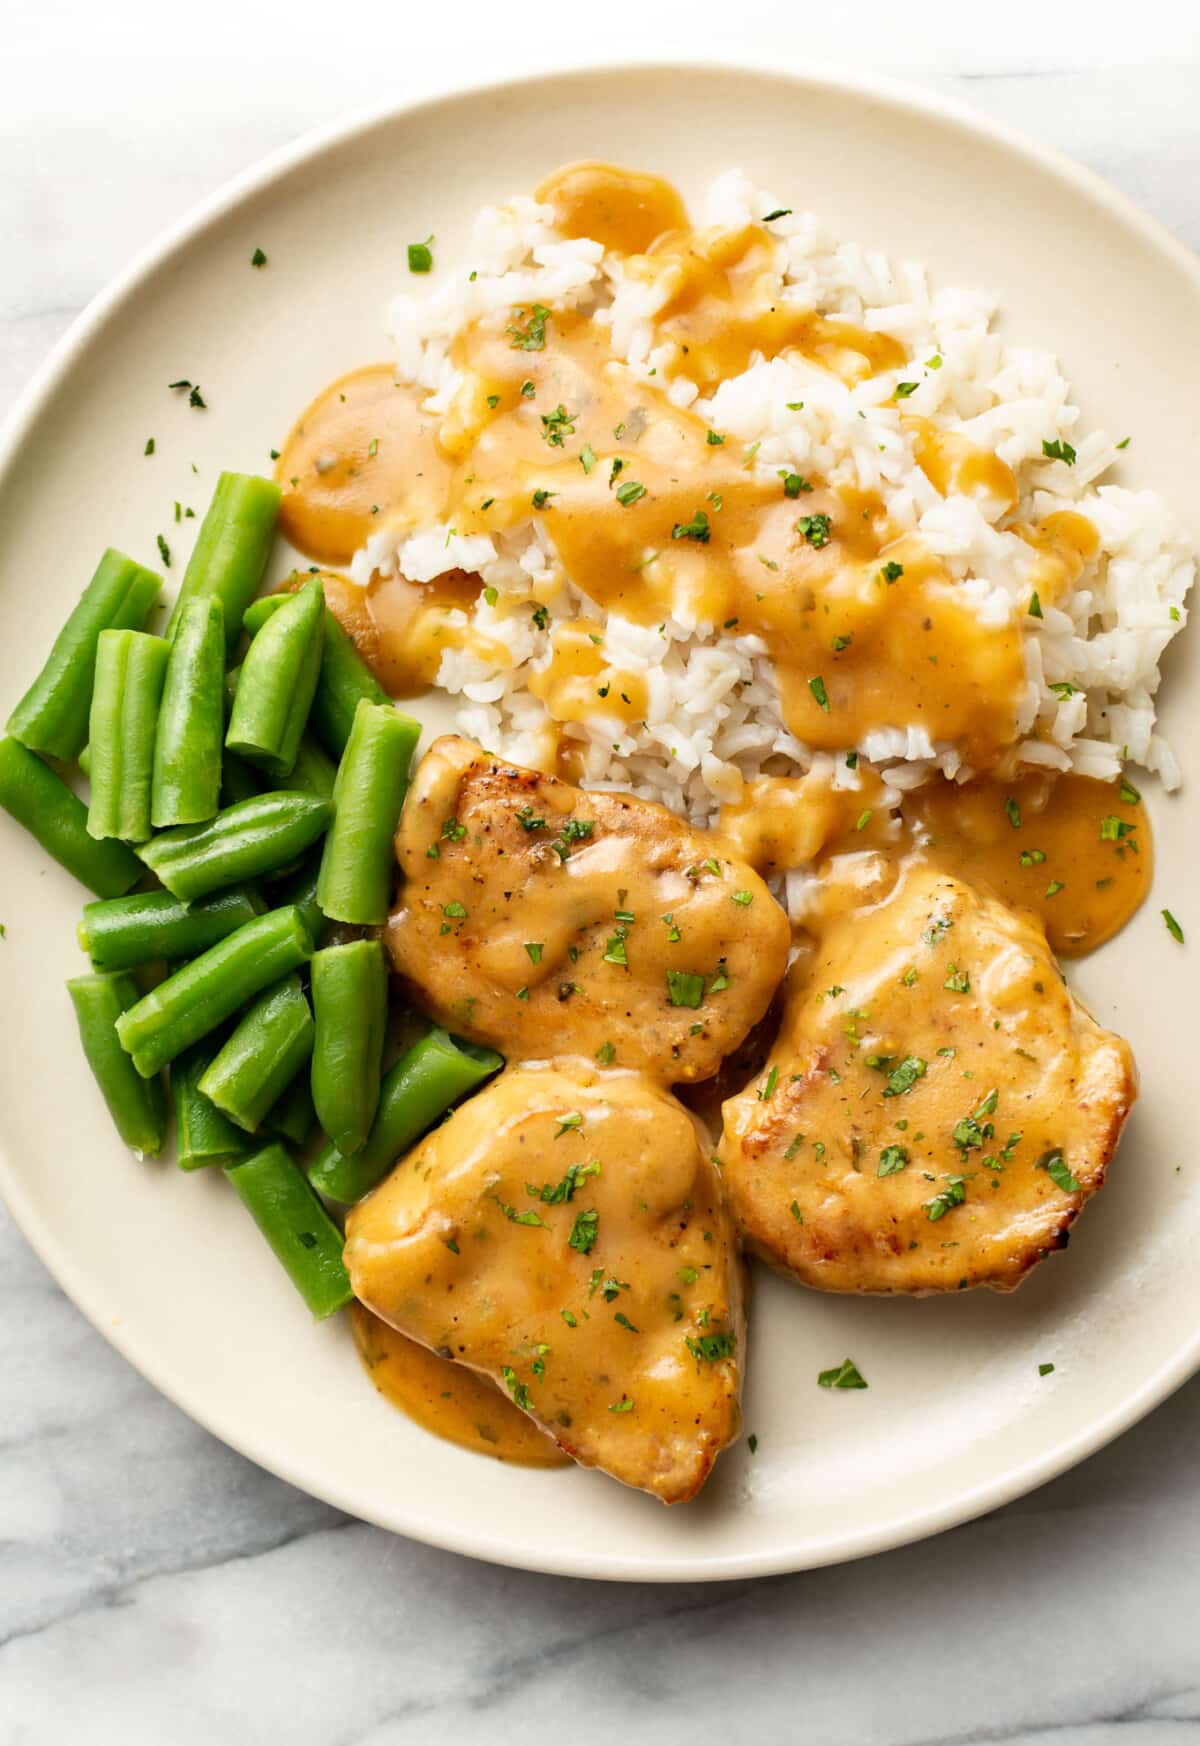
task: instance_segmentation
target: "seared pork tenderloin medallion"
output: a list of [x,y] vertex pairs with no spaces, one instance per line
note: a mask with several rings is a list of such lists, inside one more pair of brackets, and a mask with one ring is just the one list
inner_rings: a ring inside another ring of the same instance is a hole
[[573,1458],[670,1503],[687,1501],[701,1488],[719,1452],[737,1436],[743,1339],[740,1265],[732,1225],[699,1126],[672,1096],[639,1074],[597,1071],[582,1061],[552,1067],[516,1066],[466,1103],[399,1164],[387,1180],[349,1213],[345,1254],[355,1293],[374,1313],[410,1338],[491,1378]]
[[403,887],[384,936],[397,971],[416,988],[420,1004],[456,1033],[497,1046],[512,1058],[547,1058],[569,1052],[623,1068],[643,1068],[664,1083],[707,1079],[763,1015],[786,966],[790,935],[785,915],[755,871],[658,805],[621,794],[587,792],[487,754],[466,740],[446,736],[432,746],[417,770],[396,838]]
[[808,1286],[846,1293],[925,1293],[979,1286],[1011,1291],[1043,1256],[1066,1244],[1070,1226],[1103,1179],[1136,1093],[1135,1067],[1127,1043],[1098,1026],[1067,988],[1036,920],[919,861],[909,863],[881,902],[831,909],[788,979],[782,1028],[763,1071],[723,1108],[722,1177],[744,1239],[753,1251]]

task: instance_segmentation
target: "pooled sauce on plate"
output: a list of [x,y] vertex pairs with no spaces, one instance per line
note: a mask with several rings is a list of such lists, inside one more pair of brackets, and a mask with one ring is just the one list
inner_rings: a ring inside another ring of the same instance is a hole
[[475,1372],[412,1341],[355,1301],[350,1307],[350,1321],[355,1344],[374,1385],[385,1398],[421,1426],[448,1441],[511,1464],[550,1467],[570,1464],[548,1437],[490,1383]]

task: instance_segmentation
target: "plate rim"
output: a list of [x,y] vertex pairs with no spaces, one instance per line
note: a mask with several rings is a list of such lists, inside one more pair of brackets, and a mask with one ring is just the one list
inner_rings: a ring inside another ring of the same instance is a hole
[[[0,427],[0,480],[7,474],[45,403],[111,315],[179,250],[293,170],[393,122],[473,97],[509,95],[520,102],[537,86],[636,76],[651,70],[687,76],[727,74],[872,100],[1002,148],[1068,188],[1139,237],[1191,283],[1200,303],[1200,257],[1163,224],[1092,169],[1002,121],[978,112],[961,99],[886,75],[848,71],[841,64],[769,65],[757,54],[676,56],[653,54],[631,60],[548,64],[518,75],[438,80],[411,98],[366,106],[305,132],[228,178],[145,244],[78,314],[32,375]],[[509,1537],[425,1521],[398,1502],[389,1519],[334,1483],[315,1482],[300,1462],[263,1449],[224,1414],[199,1409],[178,1394],[167,1366],[139,1348],[139,1338],[111,1320],[101,1288],[92,1286],[24,1193],[22,1182],[0,1152],[0,1190],[15,1227],[67,1297],[104,1339],[162,1395],[210,1434],[273,1475],[357,1519],[453,1553],[532,1572],[610,1581],[673,1582],[735,1581],[834,1565],[912,1544],[986,1514],[1058,1477],[1130,1429],[1200,1370],[1200,1331],[1149,1375],[1129,1398],[1083,1429],[1032,1455],[1003,1477],[978,1483],[938,1506],[917,1508],[900,1519],[796,1550],[639,1559],[598,1553],[558,1555]]]

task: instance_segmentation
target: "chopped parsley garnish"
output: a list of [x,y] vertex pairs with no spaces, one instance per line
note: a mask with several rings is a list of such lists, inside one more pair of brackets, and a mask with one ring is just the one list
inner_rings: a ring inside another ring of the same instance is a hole
[[905,1169],[909,1161],[909,1155],[906,1149],[899,1145],[894,1144],[881,1149],[876,1175],[881,1178],[894,1174]]
[[976,1109],[969,1115],[959,1120],[951,1133],[954,1143],[964,1155],[972,1149],[981,1149],[985,1141],[991,1138],[994,1132],[994,1125],[985,1119],[995,1112],[998,1100],[998,1089],[992,1089]]
[[522,829],[529,833],[546,828],[546,822],[545,818],[534,814],[532,807],[527,804],[521,807],[516,814],[516,818]]
[[442,840],[459,841],[465,838],[467,834],[466,829],[455,817],[451,816],[443,821],[440,834]]
[[522,397],[531,399],[535,396],[536,390],[535,385],[532,380],[527,379],[521,383],[519,391]]
[[795,529],[814,549],[820,549],[828,543],[831,536],[831,521],[829,515],[819,513],[799,518],[795,524]]
[[1177,942],[1184,943],[1184,933],[1181,925],[1169,910],[1164,908],[1161,912],[1164,922],[1168,931]]
[[146,442],[144,449],[144,456],[152,456],[155,452],[155,437],[149,437]]
[[763,216],[760,222],[766,224],[786,216],[790,216],[793,209],[775,209]]
[[532,963],[536,965],[541,964],[543,953],[543,942],[524,942],[524,949]]
[[533,491],[531,499],[533,507],[537,509],[544,509],[550,498],[558,494],[545,488],[538,488]]
[[156,543],[160,556],[165,567],[170,567],[171,559],[169,545],[161,533],[156,535]]
[[759,1088],[756,1095],[759,1101],[767,1101],[773,1096],[777,1086],[779,1074],[777,1065],[772,1065],[763,1083]]
[[1046,899],[1054,897],[1065,888],[1064,882],[1057,880],[1052,880],[1046,889],[1044,895]]
[[848,1389],[866,1389],[868,1385],[855,1364],[850,1358],[846,1358],[839,1366],[819,1372],[817,1380],[819,1386],[825,1388]]
[[1018,858],[1020,866],[1026,867],[1043,864],[1046,860],[1046,854],[1042,849],[1036,849],[1022,851]]
[[1079,688],[1068,681],[1050,683],[1049,689],[1061,700],[1065,700],[1075,695]]
[[1051,1179],[1064,1193],[1078,1193],[1082,1186],[1072,1172],[1066,1161],[1061,1148],[1055,1148],[1046,1152],[1037,1160],[1035,1168],[1046,1170]]
[[832,639],[832,648],[835,653],[839,653],[851,645],[853,638],[852,634],[839,634]]
[[1028,615],[1039,619],[1043,619],[1044,615],[1039,596],[1036,589],[1031,595],[1028,607]]
[[568,1239],[569,1245],[572,1249],[583,1254],[588,1254],[594,1246],[598,1233],[600,1215],[596,1209],[587,1209],[579,1212],[576,1216]]
[[949,991],[964,994],[970,992],[970,981],[969,974],[964,971],[959,971],[955,964],[950,964],[949,973],[943,984],[944,988]]
[[913,381],[904,381],[897,383],[894,392],[894,399],[906,399],[916,392],[920,383]]
[[1016,830],[1022,827],[1022,816],[1020,806],[1014,797],[1009,796],[1005,798],[1004,807],[1010,825]]
[[498,406],[500,402],[500,394],[493,393],[486,396],[486,402],[490,410],[495,410]]
[[710,538],[710,529],[707,514],[702,511],[697,511],[689,522],[673,524],[672,538],[676,540],[685,539],[693,540],[699,543],[708,543]]
[[703,1334],[695,1338],[688,1336],[685,1341],[688,1349],[698,1361],[713,1362],[733,1355],[736,1345],[736,1334],[731,1330],[727,1330],[717,1333]]
[[1108,815],[1101,821],[1099,834],[1102,841],[1110,841],[1119,844],[1134,833],[1136,825],[1122,820],[1117,815]]
[[545,1224],[538,1213],[534,1210],[519,1211],[514,1207],[498,1200],[497,1204],[510,1222],[523,1226],[545,1228]]
[[638,481],[629,480],[617,488],[615,495],[618,502],[624,507],[628,507],[635,503],[642,497],[646,495],[646,487]]
[[250,259],[251,266],[255,268],[260,268],[267,264],[268,257],[260,247],[256,247]]
[[925,1076],[928,1064],[922,1059],[914,1056],[906,1056],[891,1072],[883,1091],[883,1097],[895,1097],[909,1092],[917,1080]]
[[624,931],[621,930],[607,940],[603,958],[604,962],[627,968],[628,962]]
[[1139,803],[1141,798],[1140,793],[1124,776],[1120,781],[1119,797],[1123,804],[1132,805]]
[[443,913],[447,918],[456,919],[466,919],[468,912],[462,903],[457,900],[453,900],[443,906]]
[[424,242],[407,244],[407,260],[410,273],[419,274],[429,273],[433,266],[433,257],[430,245],[434,239],[432,233]]
[[709,429],[706,434],[706,442],[708,446],[720,446],[724,444],[726,440],[725,436]]
[[813,697],[821,709],[827,713],[831,712],[823,677],[819,675],[808,679],[808,687]]
[[585,443],[580,452],[579,459],[585,473],[590,474],[596,463],[596,456],[590,444]]
[[550,315],[549,309],[540,304],[533,304],[525,327],[518,325],[525,312],[523,308],[517,308],[514,312],[516,321],[506,330],[511,338],[511,348],[527,351],[542,351],[545,347],[545,327]]
[[966,1198],[965,1179],[961,1176],[952,1176],[947,1179],[947,1187],[924,1205],[928,1218],[932,1223],[940,1220],[950,1209],[963,1203]]
[[674,970],[667,970],[666,975],[669,1001],[672,1006],[695,1009],[701,1006],[704,994],[704,987],[702,975]]
[[568,1309],[564,1308],[560,1310],[560,1315],[568,1327],[573,1328],[578,1327],[577,1319],[573,1312]]
[[619,1400],[609,1404],[609,1411],[615,1413],[624,1413],[632,1411],[634,1406],[634,1402],[632,1398],[624,1393]]
[[526,1188],[529,1195],[545,1204],[564,1204],[571,1201],[581,1181],[601,1173],[601,1163],[599,1159],[594,1159],[586,1163],[570,1165],[565,1174],[557,1184],[544,1183],[539,1187],[535,1184],[527,1183]]
[[559,1123],[554,1138],[558,1139],[568,1132],[581,1127],[583,1119],[581,1112],[577,1111],[571,1111],[559,1119]]
[[527,1385],[518,1379],[514,1370],[509,1366],[502,1366],[501,1373],[504,1381],[514,1402],[521,1410],[530,1411],[532,1406],[531,1397]]
[[610,1065],[615,1057],[615,1045],[610,1041],[605,1041],[595,1053],[595,1059],[602,1065]]
[[753,901],[753,893],[746,890],[740,890],[731,894],[731,900],[740,906],[745,907],[749,906]]
[[1053,1362],[1040,1362],[1037,1368],[1039,1377],[1043,1377],[1054,1372],[1055,1366]]
[[[493,607],[497,604],[499,596],[499,592],[494,586],[486,586],[483,591],[483,597],[487,605]],[[484,507],[488,507],[485,503]]]
[[904,566],[896,561],[889,560],[882,568],[880,573],[887,584],[892,584],[904,575]]
[[811,492],[813,488],[812,484],[803,476],[793,472],[784,470],[780,473],[783,480],[783,488],[785,497],[789,499],[797,499],[802,492]]
[[873,809],[867,807],[859,816],[855,824],[855,829],[858,833],[865,829],[873,816]]
[[573,435],[575,431],[574,416],[568,413],[564,405],[560,402],[552,413],[540,415],[544,437],[549,446],[563,447],[566,436]]
[[1042,444],[1042,452],[1044,457],[1061,461],[1068,465],[1074,465],[1077,457],[1075,448],[1068,442],[1062,439],[1057,438],[1051,441],[1043,439]]

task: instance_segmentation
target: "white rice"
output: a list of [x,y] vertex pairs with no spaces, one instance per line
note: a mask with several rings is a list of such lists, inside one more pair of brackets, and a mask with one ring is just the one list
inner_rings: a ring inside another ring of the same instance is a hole
[[[671,381],[671,398],[748,444],[760,443],[753,465],[772,480],[783,466],[879,493],[898,526],[913,530],[939,556],[985,623],[1022,622],[1028,682],[1018,717],[1026,763],[1110,778],[1129,760],[1176,787],[1179,767],[1154,724],[1160,655],[1184,623],[1195,563],[1177,522],[1157,493],[1098,483],[1119,456],[1116,443],[1103,432],[1084,433],[1057,360],[1047,353],[1006,345],[990,328],[995,304],[979,291],[930,288],[924,268],[833,237],[814,213],[773,220],[781,300],[891,334],[907,348],[911,362],[851,387],[801,358],[757,361],[706,399],[686,377]],[[807,772],[815,758],[785,727],[772,669],[761,640],[679,618],[651,630],[610,614],[604,652],[613,664],[646,677],[650,704],[637,730],[603,713],[563,729],[579,746],[587,785],[629,788],[704,823],[755,774]],[[460,538],[443,524],[404,533],[382,529],[355,558],[351,575],[364,585],[375,570],[426,582],[455,567],[478,572],[498,596],[490,606],[482,595],[470,615],[492,656],[453,650],[443,656],[437,683],[456,699],[459,731],[516,761],[537,764],[547,756],[549,716],[526,682],[550,657],[550,636],[557,619],[603,613],[571,584],[558,562],[547,526],[532,522],[501,538]],[[478,215],[471,259],[428,297],[399,296],[390,310],[400,378],[427,388],[429,410],[444,410],[458,383],[448,343],[465,321],[518,304],[585,309],[611,327],[614,352],[645,377],[666,360],[654,347],[654,287],[623,278],[622,263],[593,241],[566,241],[555,232],[551,209],[522,196]],[[899,379],[920,384],[902,405],[1001,457],[1016,473],[1021,500],[1012,516],[966,496],[941,497],[916,463],[893,392]],[[1101,546],[1071,595],[1038,619],[1027,614],[1034,553],[1006,524],[1075,509],[1096,524]],[[856,749],[900,792],[938,770],[966,776],[958,752],[914,727],[869,733]],[[704,225],[740,226],[780,204],[732,170],[709,188],[700,217]],[[1075,446],[1075,465],[1044,458],[1042,441],[1058,437]],[[536,629],[527,606],[531,588],[548,612],[547,628]],[[520,591],[521,610],[506,608],[505,589]],[[1066,698],[1051,689],[1065,681],[1078,689]],[[825,760],[851,786],[855,774]]]

